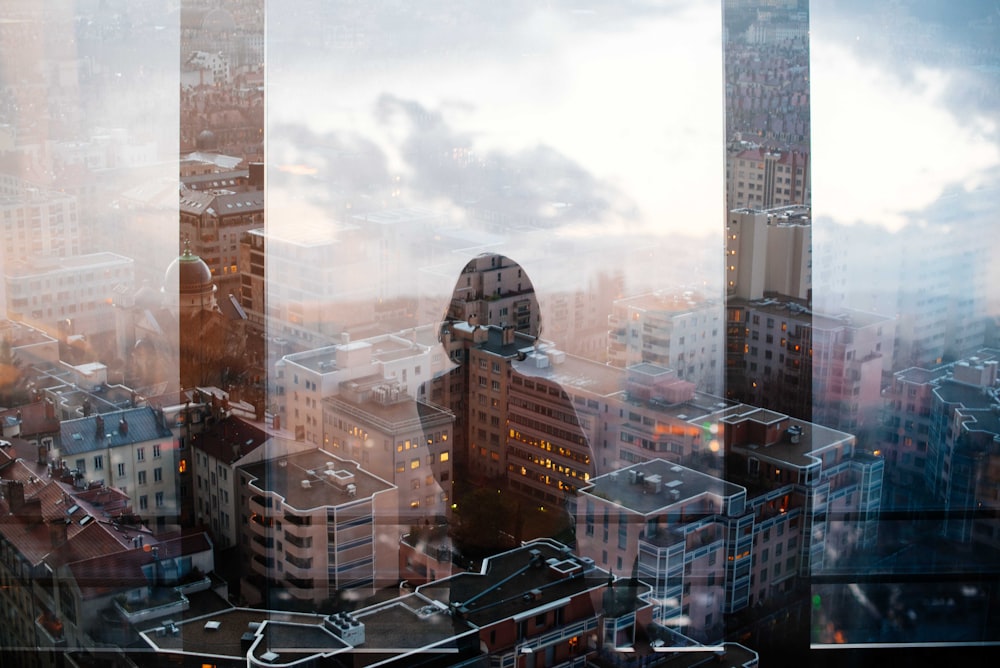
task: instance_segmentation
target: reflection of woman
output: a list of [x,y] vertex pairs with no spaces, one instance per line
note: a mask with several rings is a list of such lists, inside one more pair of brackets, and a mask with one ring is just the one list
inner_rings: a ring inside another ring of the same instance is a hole
[[[550,365],[553,349],[539,343],[540,313],[532,284],[520,265],[501,255],[484,254],[469,262],[460,273],[441,330],[441,341],[456,368],[433,382],[431,400],[449,407],[456,415],[454,453],[455,496],[463,526],[474,516],[478,524],[485,521],[510,538],[524,539],[553,533],[562,527],[551,509],[560,507],[594,473],[589,444],[569,397],[561,387],[554,364]],[[481,488],[492,490],[507,501],[484,503]],[[462,507],[465,500],[473,502],[474,507]]]

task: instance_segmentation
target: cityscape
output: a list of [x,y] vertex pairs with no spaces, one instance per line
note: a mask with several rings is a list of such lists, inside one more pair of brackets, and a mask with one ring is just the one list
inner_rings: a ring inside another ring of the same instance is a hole
[[1000,6],[976,0],[945,8],[930,0],[812,3],[807,0],[462,3],[449,0],[7,0],[0,18],[0,667],[46,668],[232,667],[236,666],[562,668],[943,665],[1000,653],[1000,264],[990,259],[1000,244]]

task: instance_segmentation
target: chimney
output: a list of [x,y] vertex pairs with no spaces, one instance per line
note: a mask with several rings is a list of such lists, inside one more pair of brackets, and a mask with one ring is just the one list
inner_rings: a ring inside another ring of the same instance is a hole
[[9,509],[11,513],[16,513],[24,506],[25,502],[23,483],[19,481],[12,480],[7,483],[7,494]]
[[59,518],[49,522],[49,531],[52,547],[57,548],[65,543],[68,538],[68,519]]
[[100,415],[95,416],[95,432],[96,438],[100,439],[104,437],[105,433],[104,428],[105,430],[104,418]]
[[258,190],[262,190],[264,186],[264,179],[265,171],[263,162],[251,162],[248,166],[249,175],[248,176],[248,185]]
[[118,429],[120,434],[124,436],[128,434],[128,422],[124,417],[120,420]]
[[502,329],[502,345],[511,345],[514,343],[515,333],[515,328],[511,325],[505,323],[501,325]]

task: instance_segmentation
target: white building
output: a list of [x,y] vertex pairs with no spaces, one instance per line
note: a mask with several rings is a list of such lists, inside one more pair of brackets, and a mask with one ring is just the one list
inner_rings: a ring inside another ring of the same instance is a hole
[[67,333],[91,335],[103,332],[113,332],[115,321],[112,302],[121,291],[134,292],[134,260],[111,252],[101,252],[85,255],[24,259],[5,262],[4,271],[8,317],[38,326],[53,328],[59,323],[69,320],[72,324]]
[[679,378],[694,383],[699,391],[722,394],[723,368],[721,363],[725,340],[724,309],[722,304],[688,291],[680,293],[658,292],[616,300],[609,321],[608,360],[611,365],[626,367],[642,363],[650,363],[675,370]]
[[176,523],[180,512],[178,493],[178,467],[181,443],[161,412],[149,407],[140,407],[63,421],[60,430],[60,442],[52,456],[53,470],[69,469],[80,474],[78,480],[87,483],[97,481],[118,488],[132,499],[132,511],[143,518],[154,518],[158,527]]
[[732,296],[748,299],[760,299],[768,292],[806,300],[810,298],[812,279],[811,214],[808,207],[790,206],[767,210],[739,209],[731,211],[728,218],[726,248],[727,292]]
[[398,581],[398,549],[384,549],[385,545],[397,546],[400,528],[396,520],[396,488],[390,483],[366,472],[357,465],[319,449],[288,453],[299,445],[273,440],[260,449],[263,455],[259,462],[239,468],[243,533],[241,539],[244,564],[243,596],[252,601],[282,587],[294,599],[320,602],[348,589],[359,589],[370,595],[377,587]]
[[45,256],[61,256],[74,255],[80,252],[80,227],[76,199],[67,194],[32,185],[14,177],[0,175],[0,257],[6,265],[15,260]]

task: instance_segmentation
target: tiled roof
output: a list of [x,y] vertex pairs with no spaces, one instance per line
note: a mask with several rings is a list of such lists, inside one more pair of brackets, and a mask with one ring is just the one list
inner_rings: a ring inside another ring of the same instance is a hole
[[198,533],[184,536],[156,544],[157,551],[155,555],[151,545],[99,557],[86,559],[70,563],[68,567],[86,599],[121,590],[144,586],[148,580],[141,567],[153,563],[156,559],[162,560],[209,551],[213,548],[205,533]]
[[267,440],[268,434],[253,425],[234,417],[227,417],[203,432],[192,437],[191,445],[216,459],[230,463],[242,457],[256,449]]
[[[163,425],[154,409],[147,407],[140,407],[61,422],[61,452],[63,456],[73,455],[106,448],[145,442],[170,437],[171,431]],[[100,418],[104,420],[103,437],[97,436],[97,422]],[[120,422],[123,418],[127,424],[127,429],[122,430]]]

